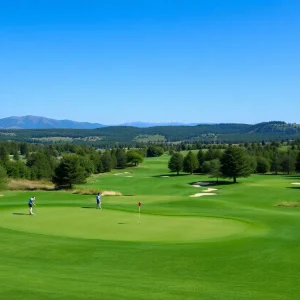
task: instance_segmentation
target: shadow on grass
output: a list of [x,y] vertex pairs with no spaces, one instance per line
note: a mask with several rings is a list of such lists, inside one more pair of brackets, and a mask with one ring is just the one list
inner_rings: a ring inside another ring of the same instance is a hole
[[300,186],[297,187],[297,186],[293,187],[286,187],[287,189],[291,189],[300,190]]
[[300,175],[283,175],[283,178],[288,179],[296,179],[300,180]]
[[179,175],[175,174],[163,174],[159,175],[155,175],[151,177],[157,178],[170,177],[177,177],[188,176],[191,174],[177,174]]
[[28,216],[31,214],[27,213],[12,213],[13,215],[24,216]]
[[228,181],[220,181],[220,179],[217,183],[217,181],[198,181],[189,183],[189,185],[198,185],[202,187],[212,186],[227,185],[238,184],[239,182],[236,183]]
[[89,206],[84,206],[86,207],[82,207],[80,208],[87,209],[96,209],[96,207],[92,206],[87,207]]

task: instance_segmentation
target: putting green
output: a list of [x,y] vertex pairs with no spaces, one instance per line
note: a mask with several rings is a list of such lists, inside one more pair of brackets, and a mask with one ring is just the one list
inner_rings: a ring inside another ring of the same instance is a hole
[[237,235],[246,234],[252,231],[252,226],[245,222],[229,219],[206,217],[185,217],[171,216],[141,215],[140,224],[138,214],[112,210],[98,210],[90,208],[80,208],[51,207],[47,208],[39,208],[38,214],[31,216],[27,214],[26,210],[6,210],[1,212],[0,217],[0,227],[21,231],[40,234],[65,236],[70,237],[109,240],[128,241],[187,242],[192,242],[196,241],[217,239]]

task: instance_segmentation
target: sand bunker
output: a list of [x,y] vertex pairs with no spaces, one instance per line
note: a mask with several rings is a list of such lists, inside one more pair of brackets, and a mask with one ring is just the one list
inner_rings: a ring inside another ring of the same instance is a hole
[[113,191],[103,191],[101,194],[101,195],[106,196],[121,196],[123,195],[119,192]]
[[171,176],[169,176],[159,176],[162,178],[167,178]]
[[209,188],[206,190],[202,192],[207,193],[212,192],[218,190],[214,188]]
[[197,193],[193,195],[189,196],[192,197],[196,197],[209,196],[213,196],[218,194],[214,193],[210,193],[204,192],[206,193]]
[[290,184],[296,185],[300,185],[300,183],[294,182],[296,183],[292,183]]

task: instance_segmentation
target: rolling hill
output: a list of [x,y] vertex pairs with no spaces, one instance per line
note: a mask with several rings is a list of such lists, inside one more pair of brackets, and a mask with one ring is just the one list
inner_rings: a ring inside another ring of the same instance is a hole
[[110,147],[117,144],[131,144],[135,145],[138,143],[170,143],[186,142],[190,143],[194,142],[205,143],[237,143],[280,140],[294,140],[300,138],[300,125],[287,123],[280,121],[265,122],[253,125],[247,124],[201,124],[193,126],[182,125],[146,127],[122,126],[107,126],[99,124],[75,122],[66,120],[60,121],[44,118],[28,116],[21,118],[15,118],[14,123],[12,118],[9,118],[0,120],[0,127],[6,127],[0,130],[0,140],[7,140],[24,141],[36,143],[45,143],[62,142],[67,141],[71,143],[91,143],[95,145],[103,145]]
[[59,128],[82,129],[93,129],[103,127],[106,125],[96,123],[80,122],[73,121],[69,120],[57,120],[43,117],[27,115],[28,116],[24,116],[18,117],[14,116],[0,119],[0,128],[7,129],[44,129]]

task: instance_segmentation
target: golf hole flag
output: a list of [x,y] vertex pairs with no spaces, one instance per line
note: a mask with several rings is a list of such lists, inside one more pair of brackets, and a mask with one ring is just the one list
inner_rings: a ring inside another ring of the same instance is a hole
[[142,203],[140,202],[138,202],[139,214],[139,225],[140,223],[140,211]]

